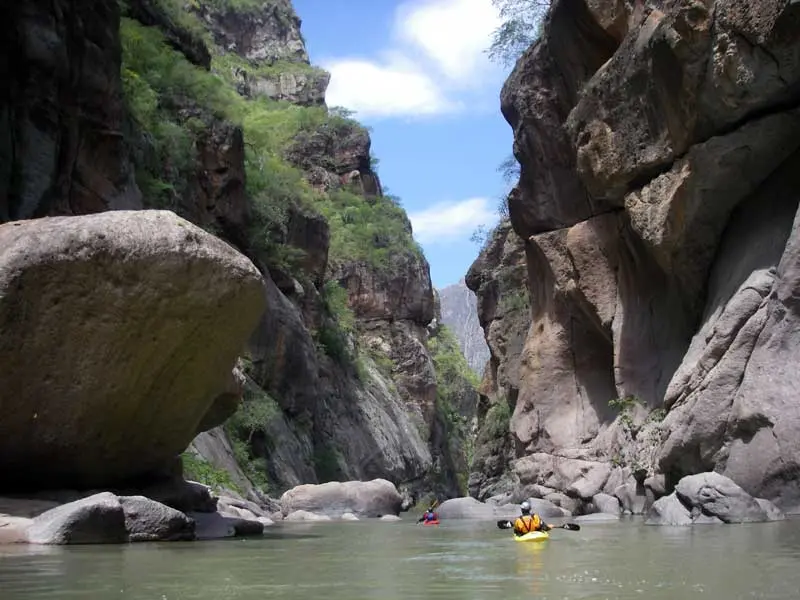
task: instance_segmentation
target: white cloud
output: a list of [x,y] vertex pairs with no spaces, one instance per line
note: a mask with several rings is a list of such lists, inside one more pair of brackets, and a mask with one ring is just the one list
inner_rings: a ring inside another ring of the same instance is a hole
[[343,106],[358,113],[361,117],[378,116],[427,115],[441,113],[453,108],[453,104],[448,100],[431,80],[422,73],[398,63],[381,65],[363,60],[339,60],[324,66],[333,75],[326,94],[327,103],[331,106]]
[[497,219],[492,201],[484,197],[475,197],[458,202],[440,203],[425,210],[409,214],[415,237],[419,243],[445,243],[469,238],[479,225],[493,226]]
[[323,61],[322,66],[331,73],[331,82],[325,98],[330,106],[343,106],[357,112],[359,116],[378,117],[423,116],[452,112],[464,108],[466,91],[489,90],[496,94],[500,79],[499,71],[488,62],[484,51],[489,46],[491,34],[499,23],[499,17],[490,0],[411,0],[398,7],[392,27],[392,42],[379,57],[365,58],[342,57]]
[[456,82],[466,83],[489,66],[484,50],[489,46],[491,33],[500,25],[500,16],[490,0],[428,0],[404,4],[398,10],[397,28],[400,38],[420,48],[436,65],[443,75]]

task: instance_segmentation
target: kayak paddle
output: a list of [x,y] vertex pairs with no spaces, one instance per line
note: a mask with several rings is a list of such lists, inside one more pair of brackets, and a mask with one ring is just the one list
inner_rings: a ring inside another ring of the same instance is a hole
[[[580,531],[580,525],[573,523],[564,523],[566,524],[549,526],[550,529],[563,529],[573,531]],[[509,529],[513,528],[513,522],[506,520],[500,520],[496,522],[499,529]]]

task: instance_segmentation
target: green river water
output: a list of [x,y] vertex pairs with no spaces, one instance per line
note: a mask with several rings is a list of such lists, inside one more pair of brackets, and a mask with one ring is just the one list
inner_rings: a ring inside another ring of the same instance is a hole
[[205,542],[47,548],[39,547],[0,547],[0,600],[62,599],[181,600],[251,600],[267,598],[336,600],[481,599],[678,599],[701,598],[711,600],[800,598],[800,520],[768,524],[674,528],[644,526],[639,518],[613,523],[585,523],[579,533],[556,529],[546,543],[518,544],[491,522],[449,521],[438,527],[422,527],[410,522],[389,523],[374,521],[280,525],[270,528],[263,538],[237,539]]

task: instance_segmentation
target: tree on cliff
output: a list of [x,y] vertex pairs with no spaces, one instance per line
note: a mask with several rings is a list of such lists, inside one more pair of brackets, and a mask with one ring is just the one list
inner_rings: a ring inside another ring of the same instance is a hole
[[492,4],[498,9],[502,23],[492,34],[492,42],[487,52],[490,58],[495,61],[507,66],[512,65],[517,59],[539,36],[541,22],[550,4],[550,0],[492,0]]

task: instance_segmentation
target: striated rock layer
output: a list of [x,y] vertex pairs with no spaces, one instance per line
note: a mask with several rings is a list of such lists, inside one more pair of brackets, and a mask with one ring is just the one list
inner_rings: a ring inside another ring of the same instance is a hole
[[[498,244],[490,244],[472,268],[467,283],[478,295],[484,329],[497,370],[517,368],[511,380],[486,379],[494,398],[511,397],[510,443],[494,449],[486,459],[507,489],[522,493],[519,486],[551,485],[575,498],[588,499],[574,484],[587,473],[554,483],[549,469],[524,467],[516,459],[550,456],[564,462],[580,460],[610,464],[623,506],[634,495],[651,499],[670,491],[682,477],[711,470],[723,473],[754,497],[764,498],[789,511],[800,510],[799,405],[792,392],[799,386],[792,350],[798,343],[795,319],[798,174],[800,155],[800,6],[783,0],[748,3],[736,0],[628,4],[610,1],[556,0],[549,11],[541,38],[519,59],[502,92],[502,110],[515,132],[514,152],[521,165],[521,179],[509,199],[511,224],[524,245],[527,278],[517,289],[530,291],[530,320],[513,326],[513,335],[524,340],[511,354],[491,342],[505,320],[496,313]],[[498,491],[483,485],[476,467],[472,492],[482,498]],[[649,486],[647,476],[664,475],[664,485]]]

